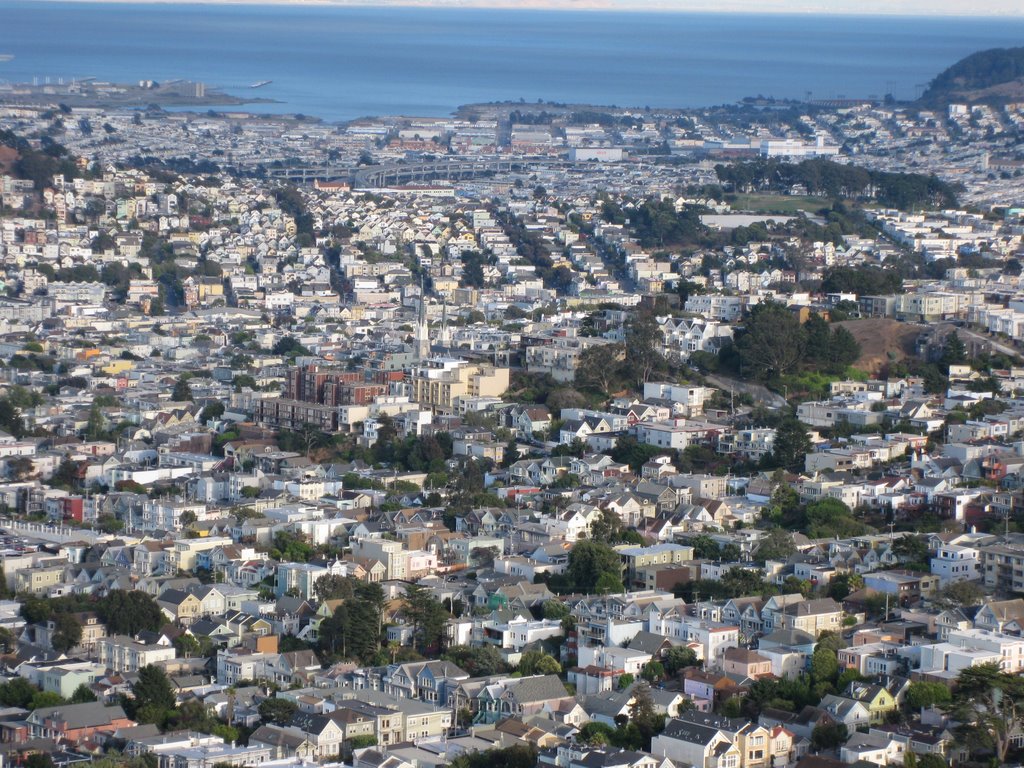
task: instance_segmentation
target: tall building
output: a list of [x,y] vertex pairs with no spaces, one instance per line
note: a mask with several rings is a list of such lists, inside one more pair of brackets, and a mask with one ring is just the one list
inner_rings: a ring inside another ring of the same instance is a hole
[[451,413],[454,409],[456,398],[463,396],[476,397],[500,397],[509,387],[509,368],[495,368],[488,364],[470,363],[464,360],[448,358],[427,359],[412,369],[409,378],[409,394],[412,401],[431,408],[438,413]]

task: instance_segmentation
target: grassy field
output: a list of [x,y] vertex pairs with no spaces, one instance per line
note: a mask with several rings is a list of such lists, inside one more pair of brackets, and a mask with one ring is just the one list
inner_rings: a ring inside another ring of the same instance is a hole
[[733,212],[742,212],[792,214],[801,211],[813,213],[829,205],[828,199],[819,197],[758,194],[739,194],[731,204]]

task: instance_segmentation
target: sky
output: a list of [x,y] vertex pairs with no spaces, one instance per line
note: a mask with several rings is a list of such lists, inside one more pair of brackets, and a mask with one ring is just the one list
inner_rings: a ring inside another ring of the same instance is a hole
[[561,10],[565,9],[644,10],[695,12],[780,13],[830,15],[882,15],[979,17],[1006,16],[1024,18],[1024,0],[97,0],[101,2],[188,2],[206,4],[355,5],[400,5],[431,7],[489,7]]

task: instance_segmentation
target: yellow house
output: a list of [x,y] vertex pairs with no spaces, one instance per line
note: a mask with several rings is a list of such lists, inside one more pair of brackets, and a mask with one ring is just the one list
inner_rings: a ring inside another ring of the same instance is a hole
[[884,724],[887,714],[897,708],[897,703],[893,695],[885,688],[879,685],[860,682],[852,682],[849,689],[849,697],[860,701],[869,710],[870,724]]
[[157,598],[157,603],[169,619],[184,626],[188,626],[200,616],[202,611],[202,603],[196,595],[182,592],[178,590],[168,589]]
[[101,368],[102,372],[108,375],[113,376],[126,372],[134,368],[134,361],[117,359],[119,360],[114,360]]

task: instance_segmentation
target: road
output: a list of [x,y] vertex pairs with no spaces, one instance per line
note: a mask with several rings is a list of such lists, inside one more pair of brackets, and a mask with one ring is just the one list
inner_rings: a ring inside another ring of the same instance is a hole
[[991,337],[966,328],[946,323],[948,324],[941,324],[937,330],[937,334],[943,335],[954,331],[960,336],[962,341],[970,340],[983,345],[988,349],[1010,356],[1016,357],[1021,355],[1021,351],[1012,346],[998,341]]
[[740,393],[749,395],[757,402],[772,408],[786,407],[787,403],[783,397],[769,390],[762,385],[736,380],[716,374],[705,375],[707,382],[727,393],[731,390],[735,393]]

